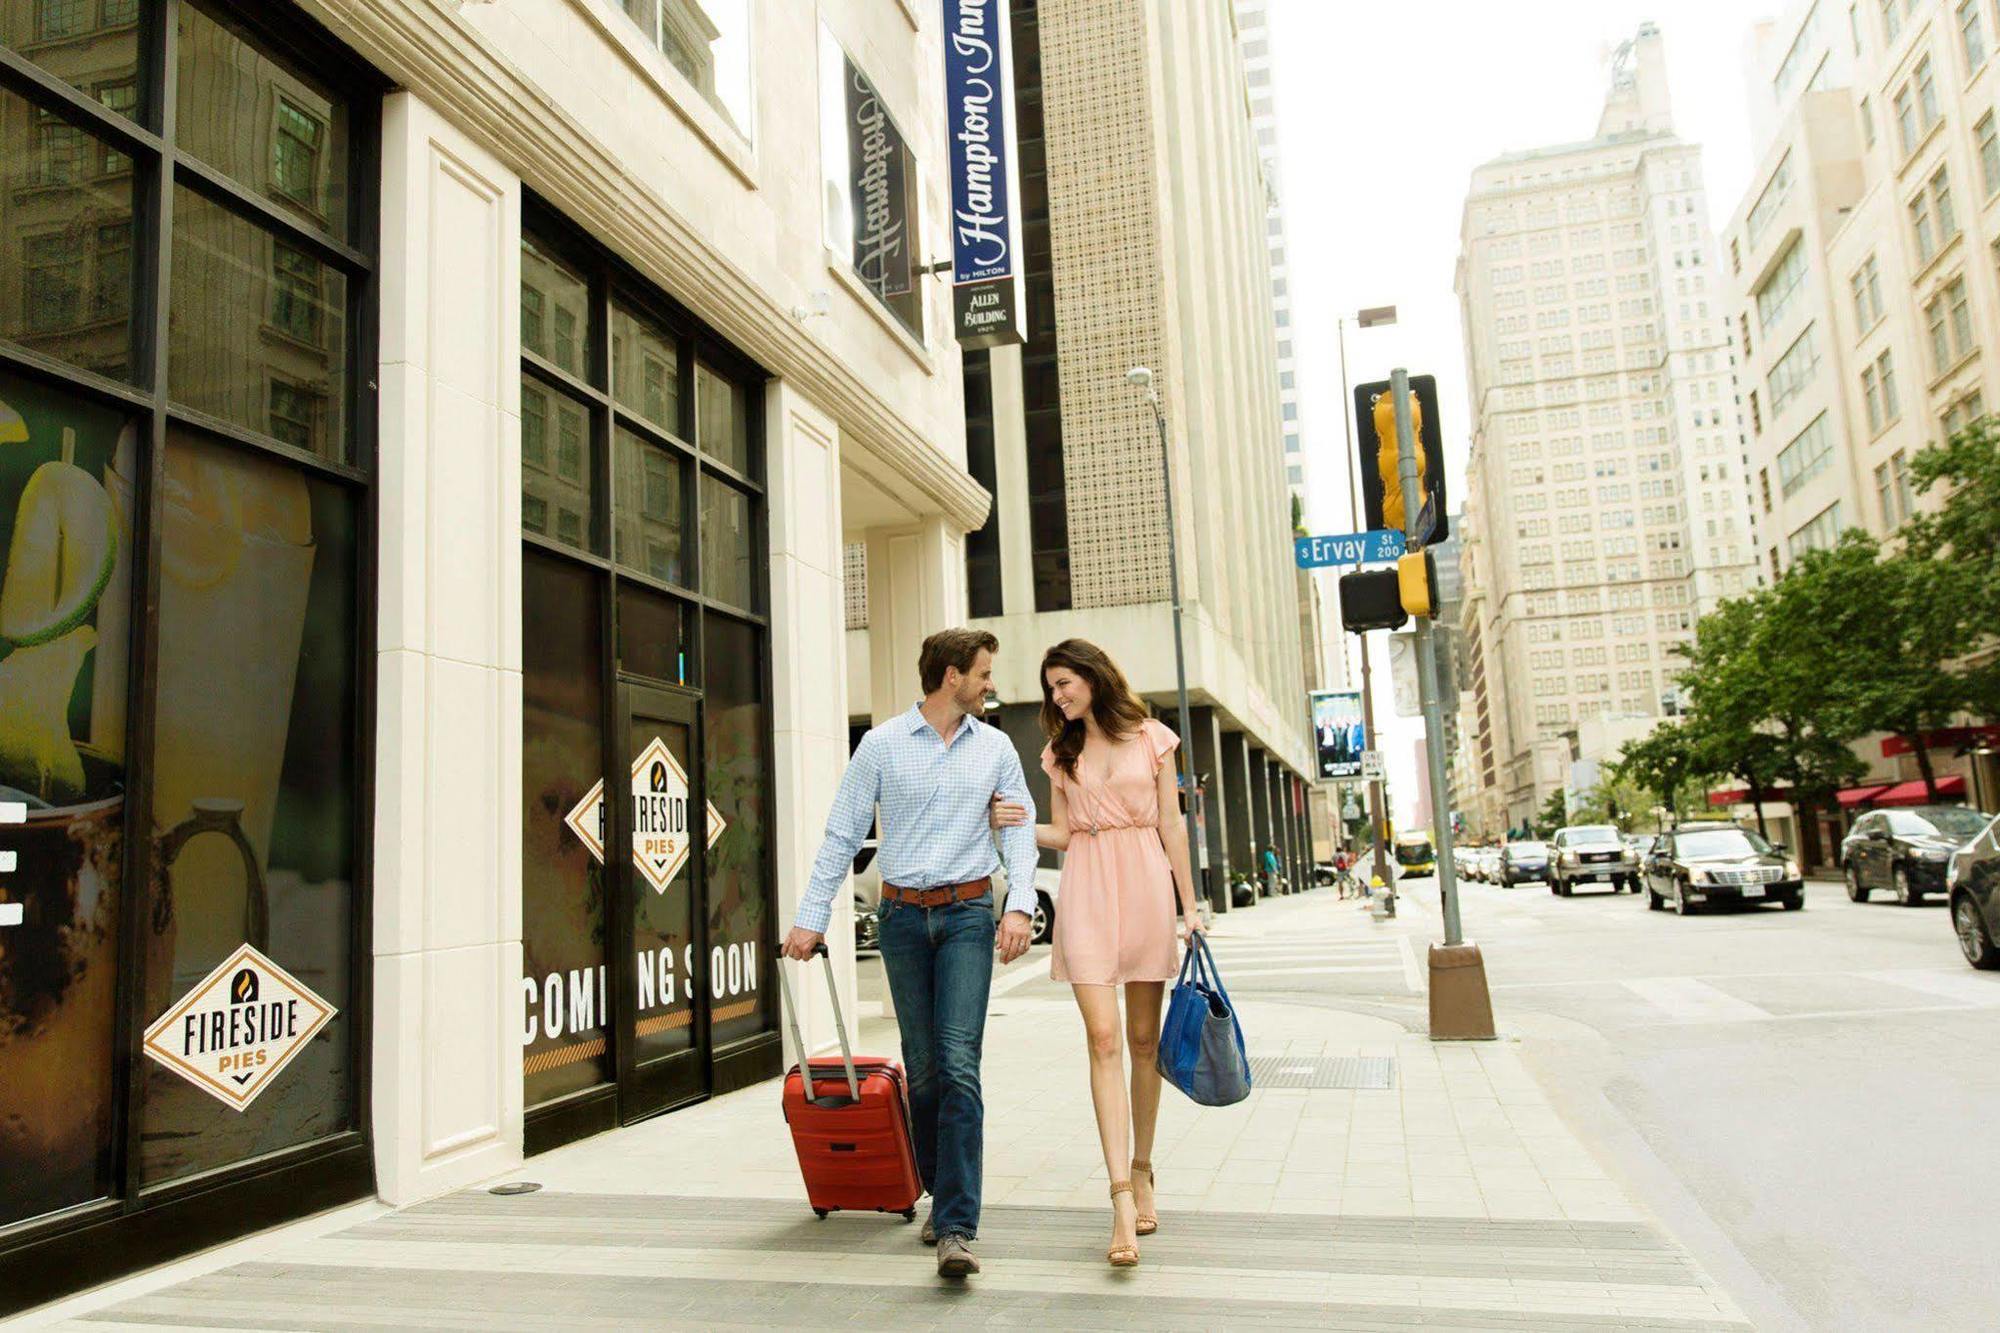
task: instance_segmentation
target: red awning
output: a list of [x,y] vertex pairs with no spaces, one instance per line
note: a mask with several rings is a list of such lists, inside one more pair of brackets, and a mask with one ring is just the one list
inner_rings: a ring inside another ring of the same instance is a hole
[[1841,807],[1850,808],[1871,802],[1881,793],[1889,790],[1892,784],[1875,784],[1845,789],[1838,792],[1836,799]]
[[[1883,791],[1872,800],[1876,806],[1909,806],[1927,804],[1931,799],[1924,782],[1920,779],[1898,784]],[[1958,797],[1964,795],[1965,779],[1956,774],[1939,777],[1936,782],[1936,793],[1939,798]]]
[[[1984,725],[1980,726],[1944,728],[1925,733],[1927,747],[1934,749],[1950,749],[1980,745],[2000,745],[2000,726]],[[1888,735],[1882,741],[1880,747],[1883,757],[1890,758],[1913,752],[1910,745],[1902,736]]]

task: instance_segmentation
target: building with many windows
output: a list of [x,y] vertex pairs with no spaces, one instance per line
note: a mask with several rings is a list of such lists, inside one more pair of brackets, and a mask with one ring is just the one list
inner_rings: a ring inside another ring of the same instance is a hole
[[[1909,478],[1912,458],[1986,412],[2000,390],[1992,349],[2000,345],[2000,120],[2000,11],[1991,0],[1885,0],[1878,4],[1835,6],[1831,0],[1795,0],[1781,17],[1760,26],[1746,56],[1760,164],[1726,231],[1730,311],[1743,345],[1746,434],[1761,575],[1776,579],[1805,551],[1831,545],[1852,528],[1889,540],[1919,504]],[[1960,727],[1939,738],[1938,761],[1951,795],[1995,791],[1988,731]],[[1877,736],[1856,746],[1871,771],[1867,782],[1840,797],[1848,811],[1867,808],[1882,791],[1915,776],[1915,762],[1899,739]],[[1819,860],[1837,845],[1845,820],[1833,813],[1795,835],[1802,855]]]
[[[922,633],[966,618],[967,537],[988,518],[991,450],[968,470],[965,400],[947,290],[926,268],[947,247],[940,11],[915,0],[583,0],[447,5],[412,0],[16,0],[0,8],[0,850],[0,1313],[131,1266],[369,1193],[402,1204],[489,1177],[548,1147],[773,1075],[783,1065],[768,959],[802,888],[846,750],[848,692],[840,615],[843,541],[894,553],[868,567],[874,698],[907,707]],[[1157,586],[1157,544],[1122,554],[1107,523],[1089,560],[1039,559],[1040,581],[1087,608],[1119,577]],[[1114,483],[1158,460],[1131,402],[1106,390],[1103,464],[1080,482],[1106,506],[1142,504]],[[839,903],[830,939],[851,996],[851,914]],[[1290,615],[1264,617],[1282,627],[1262,667],[1297,662]],[[831,1039],[825,1002],[806,990],[809,1041]],[[1281,508],[1273,393],[1268,510]],[[1177,422],[1192,409],[1178,373],[1167,384]]]
[[[1466,613],[1482,620],[1468,635],[1483,783],[1498,793],[1496,813],[1517,826],[1566,783],[1572,731],[1591,717],[1657,717],[1671,708],[1676,645],[1688,639],[1697,616],[1748,585],[1752,554],[1732,356],[1701,171],[1701,149],[1673,132],[1660,30],[1648,23],[1618,52],[1597,133],[1588,140],[1506,155],[1476,169],[1465,205],[1458,273],[1476,423],[1469,470]],[[1485,779],[1483,755],[1491,748],[1494,773]]]

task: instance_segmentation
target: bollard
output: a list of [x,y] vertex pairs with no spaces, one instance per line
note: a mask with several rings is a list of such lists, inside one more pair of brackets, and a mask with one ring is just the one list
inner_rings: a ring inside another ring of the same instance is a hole
[[1433,943],[1428,951],[1430,1036],[1434,1040],[1494,1040],[1496,1034],[1491,1002],[1482,956],[1476,944],[1470,942],[1454,945]]

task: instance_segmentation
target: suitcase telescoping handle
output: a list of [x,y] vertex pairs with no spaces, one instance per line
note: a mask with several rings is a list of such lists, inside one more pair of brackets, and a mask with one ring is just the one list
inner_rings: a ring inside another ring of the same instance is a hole
[[784,967],[785,955],[781,945],[777,950],[777,971],[783,1001],[791,1026],[804,1092],[809,1103],[824,1109],[856,1104],[860,1101],[858,1080],[840,1004],[834,972],[826,945],[822,942],[814,948],[816,955],[826,961],[825,973],[850,1096],[844,1099],[837,1096],[825,1098],[815,1097],[807,1046],[804,1040],[798,1009],[791,992]]

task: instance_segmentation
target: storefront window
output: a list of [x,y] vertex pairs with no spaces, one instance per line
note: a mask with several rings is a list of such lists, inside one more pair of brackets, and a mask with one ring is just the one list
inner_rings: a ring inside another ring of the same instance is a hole
[[722,830],[710,847],[707,890],[710,926],[710,962],[708,977],[712,1008],[713,1043],[717,1046],[770,1029],[775,1023],[764,944],[774,935],[769,917],[774,902],[768,877],[768,739],[771,724],[763,693],[763,636],[752,626],[713,614],[706,617],[705,752],[707,799],[721,817]]
[[129,378],[131,286],[130,235],[133,213],[133,187],[129,175],[105,180],[86,170],[112,151],[109,145],[56,113],[31,106],[26,100],[0,87],[0,336],[72,365],[119,379]]
[[[772,938],[764,784],[770,721],[761,699],[764,664],[761,458],[755,439],[761,376],[669,299],[531,202],[523,248],[523,527],[528,546],[523,611],[530,702],[525,716],[527,874],[524,1070],[530,1151],[581,1131],[607,1108],[628,1119],[704,1094],[718,1043],[733,1043],[732,1080],[764,1056],[751,1039],[773,1031],[762,975]],[[561,526],[568,506],[596,517],[610,535],[610,562]],[[602,661],[597,608],[609,607],[611,662]],[[630,929],[630,958],[612,956]],[[623,865],[606,861],[623,844]],[[564,706],[537,706],[538,693]]]
[[[12,0],[0,5],[0,44],[18,53],[88,97],[94,97],[129,116],[133,108],[114,104],[103,91],[133,86],[139,66],[139,37],[133,26],[138,12],[138,0],[104,0],[100,10],[98,0]],[[0,162],[11,155],[0,153]]]
[[176,402],[337,461],[347,461],[348,433],[343,408],[347,394],[349,285],[344,275],[312,254],[184,186],[175,193],[171,303],[176,312],[169,333],[169,388]]
[[921,278],[920,185],[917,163],[908,142],[871,80],[854,62],[824,25],[820,28],[819,79],[825,242],[837,261],[847,264],[860,284],[921,342],[924,338]]
[[[232,1107],[161,1062],[147,1062],[142,1138],[143,1174],[150,1184],[353,1128],[350,948],[354,865],[357,567],[357,512],[349,490],[240,448],[175,429],[168,436],[152,769],[154,821],[164,836],[148,919],[143,983],[148,1017],[164,1013],[246,940],[337,1011],[333,1019],[286,1067],[282,1078],[248,1107]],[[218,809],[242,831],[253,866],[227,830],[174,842]]]
[[126,656],[131,574],[129,480],[138,444],[130,418],[45,382],[0,369],[0,799],[26,803],[27,825],[0,828],[0,845],[16,853],[17,869],[0,878],[0,902],[21,907],[20,923],[0,932],[0,1227],[106,1195],[113,1188],[114,1051],[125,793]]
[[260,52],[239,31],[189,3],[179,5],[177,134],[180,146],[264,197],[280,204],[301,224],[345,238],[350,234],[348,139],[346,104],[296,71]]
[[[363,668],[373,592],[361,583],[373,448],[352,366],[372,359],[373,331],[360,323],[374,264],[345,242],[364,203],[353,186],[373,180],[377,79],[293,9],[216,0],[25,0],[0,6],[0,41],[61,80],[59,85],[0,61],[0,594],[0,798],[28,805],[27,828],[0,827],[0,846],[19,863],[0,877],[0,904],[20,907],[19,925],[0,915],[0,1309],[16,1294],[9,1280],[54,1254],[51,1273],[128,1260],[127,1236],[172,1245],[147,1187],[202,1177],[199,1193],[167,1191],[202,1229],[232,1217],[249,1195],[288,1185],[306,1147],[320,1189],[366,1191],[370,1173],[358,1100],[368,1018],[357,981],[368,682]],[[153,120],[144,70],[176,74],[176,140],[162,145],[133,132],[132,119]],[[124,403],[100,392],[101,375],[159,392]],[[11,1233],[7,1225],[80,1204],[86,1212]],[[251,34],[282,26],[284,51]],[[271,1220],[268,1196],[239,1225]]]
[[[595,580],[586,568],[531,550],[523,555],[523,615],[532,632],[524,635],[523,929],[526,1020],[523,1049],[526,1103],[533,1105],[608,1081],[611,1076],[606,1011],[597,994],[607,986],[604,866],[567,820],[603,778],[601,614]],[[586,826],[602,846],[601,823]]]

